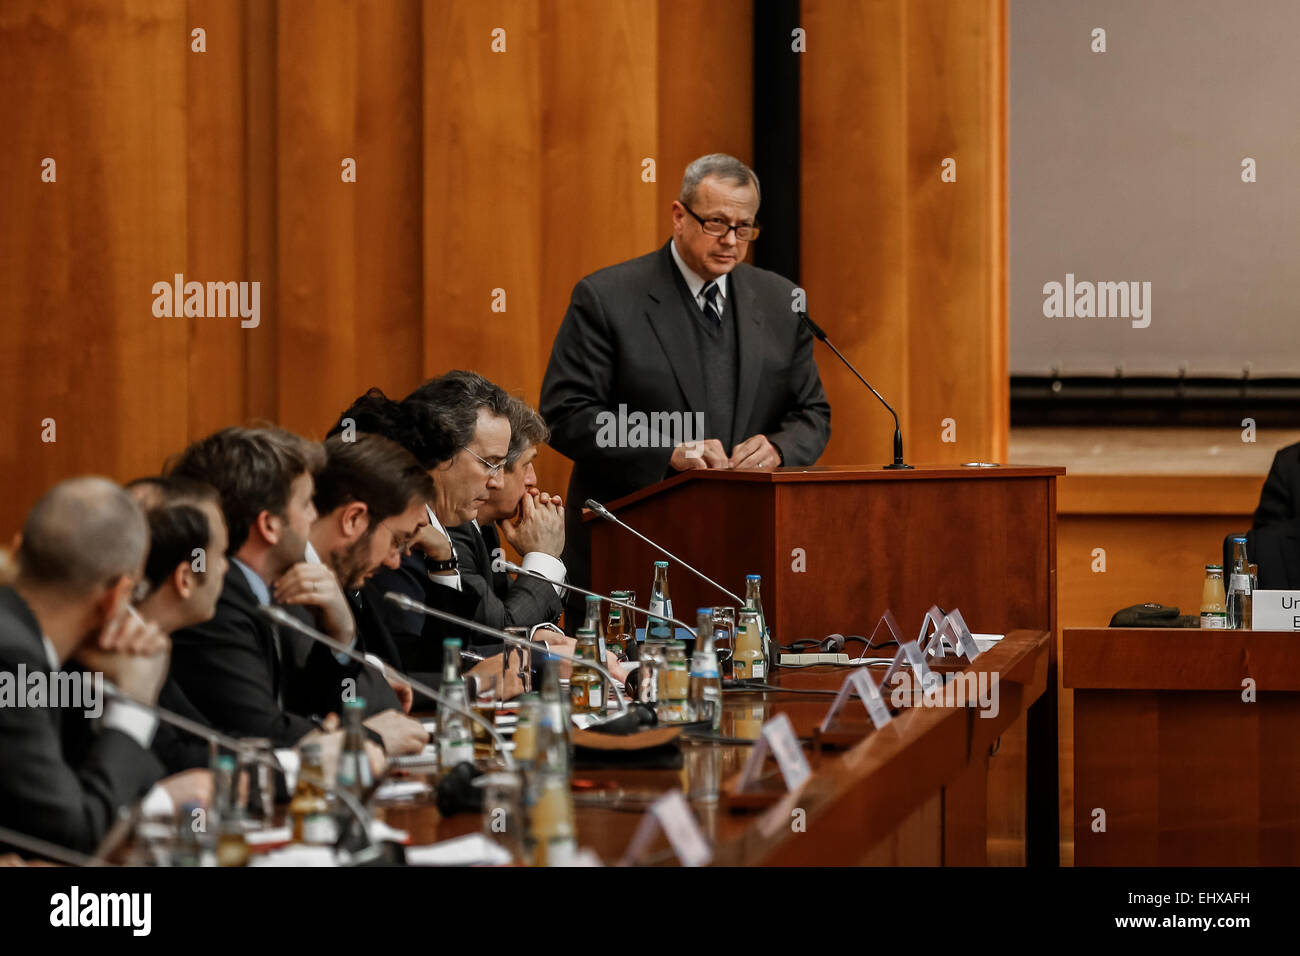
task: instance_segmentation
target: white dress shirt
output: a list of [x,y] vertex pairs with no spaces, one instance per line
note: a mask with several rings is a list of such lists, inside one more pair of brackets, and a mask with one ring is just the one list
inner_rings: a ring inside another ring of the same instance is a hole
[[[702,293],[703,288],[710,281],[698,275],[684,262],[677,249],[675,238],[670,243],[671,254],[695,301],[703,312],[708,302]],[[720,311],[724,309],[724,303],[727,296],[727,286],[728,275],[724,274],[715,280],[719,294],[718,307]]]
[[[429,577],[435,582],[459,591],[463,590],[460,572],[457,570],[451,574],[436,574],[430,573]],[[459,560],[454,543],[441,524],[432,509],[426,503],[426,509],[431,525],[435,529],[447,539],[452,551],[452,555]]]
[[[561,560],[551,555],[542,552],[530,551],[523,556],[519,565],[527,571],[539,573],[552,582],[557,595],[562,597],[564,589],[553,582],[563,582],[567,574],[567,569]],[[473,524],[477,532],[481,534],[481,527],[475,518]],[[488,573],[489,580],[493,569],[489,568]]]

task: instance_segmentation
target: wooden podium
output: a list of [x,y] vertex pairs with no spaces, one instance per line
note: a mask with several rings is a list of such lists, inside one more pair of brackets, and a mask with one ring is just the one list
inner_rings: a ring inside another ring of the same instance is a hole
[[1291,632],[1203,631],[1196,629],[1068,629],[1063,632],[1062,683],[1074,691],[1074,824],[1076,865],[1137,866],[1239,866],[1300,864],[1300,635]]
[[[884,610],[892,609],[907,639],[913,638],[928,607],[959,608],[972,631],[1006,634],[1017,628],[1056,633],[1056,480],[1064,468],[921,466],[904,472],[877,468],[818,467],[761,472],[690,471],[604,505],[625,521],[743,598],[745,573],[761,574],[763,604],[774,634],[781,643],[836,634],[869,636]],[[1057,865],[1059,857],[1054,639],[1046,692],[1029,711],[1028,854],[1030,865]],[[659,553],[614,524],[587,513],[592,533],[592,586],[601,593],[632,587],[645,607]],[[676,617],[693,622],[695,607],[733,602],[681,567],[672,567],[669,579]]]

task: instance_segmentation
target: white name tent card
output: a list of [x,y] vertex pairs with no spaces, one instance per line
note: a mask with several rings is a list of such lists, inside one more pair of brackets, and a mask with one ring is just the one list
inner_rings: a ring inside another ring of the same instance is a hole
[[862,701],[874,726],[878,729],[885,727],[892,718],[889,708],[885,703],[878,688],[865,668],[860,668],[850,672],[820,726],[821,733],[825,733],[831,725],[836,715],[847,699],[851,691],[855,690]]
[[781,713],[769,720],[762,726],[760,736],[752,748],[739,778],[736,790],[744,790],[759,778],[764,761],[769,750],[776,759],[788,790],[796,790],[804,784],[811,775],[811,769],[787,714]]
[[965,657],[972,663],[981,651],[971,631],[964,620],[959,609],[955,608],[945,618],[956,637],[956,649],[960,655]]
[[634,865],[649,847],[657,830],[662,830],[683,866],[695,867],[708,865],[712,858],[712,849],[700,828],[681,790],[673,790],[657,799],[642,818],[625,852],[621,865]]
[[938,674],[930,670],[926,657],[916,642],[909,642],[901,648],[907,661],[911,666],[916,678],[923,688],[928,688],[932,680],[939,680]]
[[886,609],[869,638],[869,647],[875,645],[875,638],[882,625],[886,627],[894,642],[900,645],[904,642],[896,619],[891,609]]
[[949,627],[941,611],[937,605],[932,605],[924,614],[916,641],[921,650],[940,657],[945,656],[945,644],[944,639]]

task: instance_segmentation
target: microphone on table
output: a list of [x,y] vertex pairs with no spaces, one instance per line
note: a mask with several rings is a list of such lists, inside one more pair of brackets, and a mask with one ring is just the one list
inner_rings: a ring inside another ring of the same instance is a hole
[[[585,501],[585,506],[601,517],[613,522],[647,543],[736,602],[737,607],[745,606],[744,600],[675,555],[662,546],[632,528],[612,513],[604,505],[590,498]],[[654,614],[654,617],[664,619],[662,615]]]
[[[268,755],[236,738],[223,734],[163,707],[137,699],[110,682],[105,682],[104,689],[113,698],[141,708],[163,722],[217,746],[242,754],[250,754],[255,761],[277,773],[285,775],[285,769],[273,753]],[[368,816],[363,805],[378,786],[379,780],[362,800],[349,793],[335,788],[330,789],[359,824],[364,840],[361,852],[354,851],[353,863],[364,863],[382,852],[374,848],[369,837]],[[108,854],[127,834],[134,823],[133,817],[129,824],[106,838],[93,859],[98,860]]]
[[284,774],[284,769],[278,760],[236,738],[223,734],[159,705],[145,702],[127,693],[111,682],[105,681],[103,687],[110,697],[128,703],[145,711],[160,721],[206,741],[210,745],[214,745],[241,754],[251,754],[257,762],[266,766],[278,773]]
[[809,330],[814,337],[827,345],[847,368],[862,382],[891,414],[895,423],[895,430],[893,442],[894,452],[894,463],[882,467],[892,470],[910,469],[914,466],[905,463],[903,457],[903,442],[900,424],[896,412],[838,349],[828,337],[826,332],[812,320],[806,311],[801,311],[798,318]]
[[617,681],[602,663],[552,649],[543,642],[536,642],[423,604],[403,594],[391,591],[384,594],[385,599],[407,610],[424,614],[497,639],[509,645],[547,653],[557,659],[567,661],[596,670],[606,678],[614,691],[620,714],[626,713],[628,708]]
[[86,855],[33,836],[18,832],[4,827],[0,827],[0,844],[16,848],[50,861],[74,867],[91,867],[115,865],[99,858]]
[[525,574],[537,578],[564,589],[600,598],[612,605],[641,613],[653,618],[675,624],[689,632],[693,638],[697,636],[695,629],[685,622],[670,616],[659,614],[637,606],[615,600],[611,597],[564,582],[553,581],[537,571],[525,568],[507,560],[502,560],[498,563],[507,571],[518,574]]
[[260,606],[259,610],[276,623],[293,629],[319,643],[323,644],[338,654],[342,654],[377,672],[382,676],[392,675],[410,685],[413,689],[433,700],[440,706],[457,713],[484,727],[494,742],[508,769],[515,770],[515,764],[502,739],[492,724],[470,708],[462,708],[437,691],[388,665],[377,665],[363,654],[308,625],[278,607],[269,604]]

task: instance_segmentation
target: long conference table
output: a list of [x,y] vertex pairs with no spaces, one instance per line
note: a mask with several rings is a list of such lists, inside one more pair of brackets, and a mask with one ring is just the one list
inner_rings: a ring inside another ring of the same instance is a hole
[[[758,786],[772,793],[764,807],[737,810],[725,791],[750,754],[749,743],[681,738],[682,766],[668,769],[576,769],[573,778],[578,843],[608,864],[620,862],[649,804],[663,794],[680,787],[714,850],[714,865],[975,865],[1024,862],[1025,752],[999,751],[999,739],[1046,690],[1050,642],[1045,631],[1013,631],[972,663],[940,664],[936,670],[984,672],[997,681],[998,713],[984,718],[972,707],[907,706],[882,730],[874,730],[860,701],[848,700],[822,743],[817,731],[849,668],[824,665],[782,672],[780,690],[725,693],[721,737],[755,740],[764,722],[783,712],[804,741],[813,773],[798,791],[776,796],[782,789],[777,765],[769,758]],[[471,812],[442,817],[428,796],[380,804],[375,814],[410,836],[410,845],[427,845],[483,829],[482,815]],[[676,858],[662,833],[637,862],[674,865]],[[884,670],[871,668],[877,684]]]

